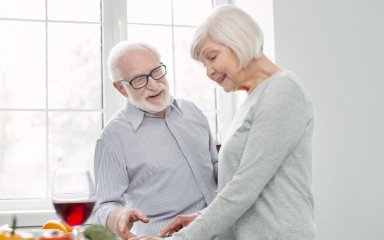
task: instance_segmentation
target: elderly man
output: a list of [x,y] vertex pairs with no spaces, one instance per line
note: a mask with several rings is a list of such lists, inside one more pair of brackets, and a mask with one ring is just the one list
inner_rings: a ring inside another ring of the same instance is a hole
[[113,81],[114,86],[127,100],[125,107],[121,110],[108,122],[97,141],[95,153],[95,176],[97,192],[97,205],[94,211],[94,218],[99,223],[105,225],[123,239],[127,239],[136,235],[147,234],[157,235],[164,226],[177,215],[193,213],[207,206],[214,198],[217,185],[217,153],[207,120],[203,113],[192,103],[184,100],[172,98],[169,93],[169,88],[166,76],[166,65],[161,62],[159,53],[156,49],[149,45],[141,43],[129,43],[125,41],[119,43],[111,50],[108,64],[110,77]]

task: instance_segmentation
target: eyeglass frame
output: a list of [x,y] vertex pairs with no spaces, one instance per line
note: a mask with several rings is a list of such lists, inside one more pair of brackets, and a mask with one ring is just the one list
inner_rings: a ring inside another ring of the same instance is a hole
[[[132,79],[128,81],[123,79],[118,81],[120,84],[127,83],[132,86],[133,89],[139,89],[144,87],[148,85],[149,80],[149,76],[150,77],[155,80],[159,80],[164,77],[167,73],[167,70],[166,65],[161,62],[160,61],[160,65],[152,69],[149,73],[150,74],[145,74],[137,76]],[[144,85],[140,87],[134,87],[132,83],[135,80],[142,77],[146,77],[146,81],[145,85]],[[161,77],[157,78],[154,78],[152,74],[153,74],[153,72],[162,67],[163,67],[164,67],[164,73]]]

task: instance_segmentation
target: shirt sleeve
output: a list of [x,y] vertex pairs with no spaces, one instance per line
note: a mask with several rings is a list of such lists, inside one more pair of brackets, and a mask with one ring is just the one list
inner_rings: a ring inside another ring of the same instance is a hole
[[[248,136],[241,159],[240,164],[232,178],[227,183],[209,207],[186,228],[175,234],[173,239],[194,239],[205,240],[212,239],[230,227],[254,204],[266,185],[274,175],[283,161],[289,153],[295,146],[302,136],[308,124],[313,116],[312,107],[304,97],[302,92],[296,84],[291,82],[282,86],[282,87],[263,94],[255,105],[251,107],[250,113],[252,117],[245,121],[238,131],[249,131]],[[236,146],[235,142],[231,141],[232,146],[226,146],[226,148],[243,148],[243,146]]]
[[99,139],[96,144],[94,160],[94,167],[96,191],[97,204],[94,210],[94,215],[93,220],[97,223],[106,226],[106,220],[113,208],[125,205],[124,193],[128,187],[129,183],[128,175],[126,169],[123,159],[117,152],[108,147],[104,140]]

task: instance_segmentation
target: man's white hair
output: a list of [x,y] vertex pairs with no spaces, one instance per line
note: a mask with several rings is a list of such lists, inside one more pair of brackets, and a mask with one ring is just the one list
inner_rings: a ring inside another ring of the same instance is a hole
[[113,47],[110,51],[108,61],[108,68],[109,78],[114,82],[118,81],[123,80],[122,76],[121,71],[118,66],[118,60],[125,54],[129,52],[134,50],[143,49],[147,50],[153,54],[159,61],[160,63],[161,56],[157,49],[149,44],[145,43],[134,43],[127,41],[121,41]]

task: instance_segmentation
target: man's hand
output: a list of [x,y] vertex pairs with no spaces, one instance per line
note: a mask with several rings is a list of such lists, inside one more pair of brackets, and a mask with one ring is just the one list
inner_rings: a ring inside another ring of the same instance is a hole
[[196,217],[200,215],[201,214],[197,212],[189,215],[179,215],[160,231],[159,236],[164,237],[171,236],[174,232],[178,232],[180,230],[184,227],[189,225]]
[[125,240],[136,236],[130,231],[132,227],[134,222],[139,221],[141,221],[148,224],[149,220],[143,213],[136,209],[126,208],[116,208],[112,210],[112,211],[109,215],[107,220],[107,224],[108,228]]

